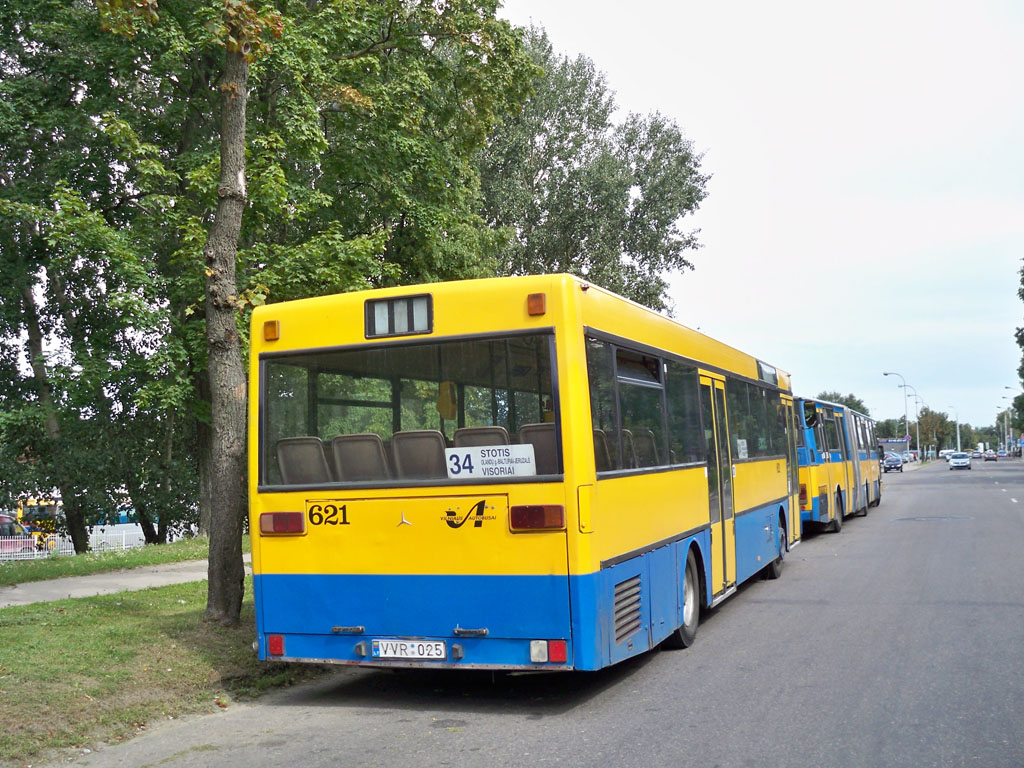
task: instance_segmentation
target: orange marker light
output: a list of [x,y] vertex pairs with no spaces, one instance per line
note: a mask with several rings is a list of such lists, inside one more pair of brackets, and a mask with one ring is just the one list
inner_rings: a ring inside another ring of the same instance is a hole
[[272,320],[264,322],[263,332],[265,341],[277,341],[280,337],[280,323],[276,320]]
[[527,302],[527,308],[529,316],[538,316],[546,313],[546,293],[535,293],[528,295]]

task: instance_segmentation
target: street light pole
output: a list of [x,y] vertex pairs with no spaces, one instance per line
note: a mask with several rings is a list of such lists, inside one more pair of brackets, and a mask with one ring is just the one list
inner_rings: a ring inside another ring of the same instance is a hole
[[[1013,440],[1013,433],[1015,432],[1015,428],[1013,424],[1013,415],[1012,417],[1013,403],[1015,402],[1015,398],[1006,398],[1011,400],[1011,408],[1010,424],[1008,432],[1008,436],[1014,445],[1012,455],[1017,455],[1016,440]],[[1015,387],[1004,386],[1004,389],[1012,391],[1017,391]],[[1011,454],[1011,450],[1008,442],[1007,449],[1008,454]]]
[[955,420],[956,418],[957,442],[957,451],[960,452],[960,431],[958,413],[955,407],[951,405],[946,407],[948,407],[954,410]]
[[915,416],[916,438],[916,447],[919,454],[921,454],[920,437],[919,412],[918,404],[919,396],[915,389],[912,385],[904,384],[904,392],[906,393],[907,388],[913,390],[913,396],[915,399]]
[[909,440],[909,423],[907,399],[905,378],[900,374],[896,372],[883,372],[883,376],[894,375],[899,376],[903,384],[904,389],[905,411],[905,434],[907,439]]
[[[915,424],[917,443],[917,449],[920,454],[919,458],[923,460],[926,454],[921,452],[920,435],[920,415],[919,411],[920,405],[923,401],[918,394],[915,389],[913,395],[915,402]],[[909,385],[906,385],[912,389],[914,388]]]
[[1009,415],[1012,408],[1012,398],[1003,395],[1003,399],[1010,401],[1011,403],[1004,411],[1004,429],[1003,444],[1008,456],[1010,453],[1010,442],[1009,419]]

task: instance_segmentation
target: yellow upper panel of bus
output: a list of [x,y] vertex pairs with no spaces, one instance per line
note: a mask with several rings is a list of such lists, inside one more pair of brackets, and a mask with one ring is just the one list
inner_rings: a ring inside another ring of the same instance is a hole
[[[763,370],[776,373],[780,389],[791,392],[789,373],[767,366],[759,370],[758,360],[643,306],[568,274],[557,274],[454,281],[368,290],[266,305],[255,309],[252,320],[252,348],[254,353],[334,347],[369,342],[385,344],[430,337],[448,337],[508,330],[552,327],[562,330],[586,327],[700,362],[701,366],[730,372],[758,381]],[[367,339],[367,301],[418,295],[432,297],[432,322],[429,332]],[[531,315],[527,298],[532,294],[544,294],[543,313]]]

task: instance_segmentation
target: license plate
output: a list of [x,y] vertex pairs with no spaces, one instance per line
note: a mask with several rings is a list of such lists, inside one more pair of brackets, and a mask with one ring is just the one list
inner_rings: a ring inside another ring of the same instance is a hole
[[372,657],[384,659],[390,658],[397,659],[442,660],[446,659],[446,643],[442,641],[420,641],[404,640],[372,639]]

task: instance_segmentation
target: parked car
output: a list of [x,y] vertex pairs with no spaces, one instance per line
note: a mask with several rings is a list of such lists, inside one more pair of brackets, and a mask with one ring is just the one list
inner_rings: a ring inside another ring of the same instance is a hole
[[12,515],[0,515],[0,556],[15,556],[19,554],[24,555],[35,552],[35,539]]
[[971,469],[971,456],[965,452],[958,452],[951,455],[948,461],[949,467],[950,470],[957,469]]
[[884,458],[882,464],[884,472],[896,471],[903,472],[903,461],[901,457],[894,453],[887,453]]
[[997,461],[997,456],[995,450],[990,449],[984,453],[984,461]]

